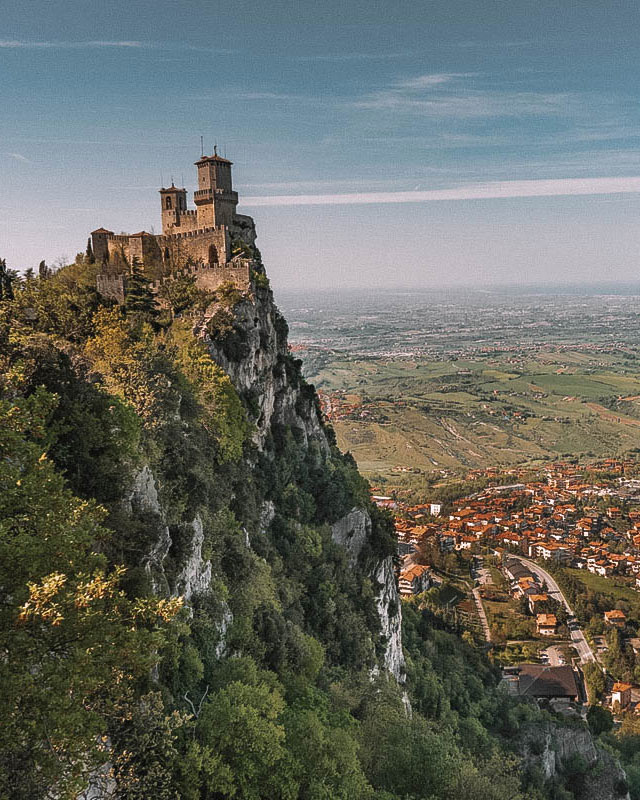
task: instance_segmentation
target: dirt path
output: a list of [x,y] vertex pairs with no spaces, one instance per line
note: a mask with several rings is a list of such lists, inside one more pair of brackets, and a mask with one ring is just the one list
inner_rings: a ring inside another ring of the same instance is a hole
[[491,636],[487,618],[480,595],[479,588],[475,587],[472,592],[478,613],[482,626],[486,641],[489,643],[491,642]]

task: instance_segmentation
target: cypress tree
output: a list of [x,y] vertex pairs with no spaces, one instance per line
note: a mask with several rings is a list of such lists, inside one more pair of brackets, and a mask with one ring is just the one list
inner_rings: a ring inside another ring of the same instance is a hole
[[154,296],[149,286],[150,282],[145,276],[138,258],[134,257],[132,263],[131,270],[127,282],[125,303],[125,307],[128,312],[136,312],[143,313],[155,316],[157,312]]
[[7,268],[5,259],[0,259],[0,302],[4,299],[13,300],[13,293],[10,276]]

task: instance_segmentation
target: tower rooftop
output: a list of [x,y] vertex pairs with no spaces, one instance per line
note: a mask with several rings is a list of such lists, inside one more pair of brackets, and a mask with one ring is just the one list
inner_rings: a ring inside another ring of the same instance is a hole
[[223,163],[231,165],[234,163],[227,159],[220,156],[217,153],[211,156],[204,156],[195,163],[196,166],[209,162],[214,162]]

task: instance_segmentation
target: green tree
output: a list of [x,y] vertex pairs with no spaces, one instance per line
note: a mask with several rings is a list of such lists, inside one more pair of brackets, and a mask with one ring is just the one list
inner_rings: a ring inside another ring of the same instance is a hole
[[587,715],[587,721],[590,729],[595,736],[609,732],[613,727],[613,716],[609,710],[597,705],[591,705],[588,710]]
[[441,797],[452,784],[461,766],[461,756],[452,737],[446,729],[438,731],[419,714],[414,714],[409,720],[400,702],[382,696],[370,702],[362,721],[361,734],[362,760],[365,774],[374,788],[388,791],[400,797],[423,798]]
[[6,259],[0,259],[0,301],[5,300],[10,300],[14,298],[11,276],[6,264]]
[[206,304],[210,296],[205,292],[197,287],[195,276],[189,275],[173,279],[165,280],[160,287],[158,295],[169,304],[173,315],[177,315],[189,308],[203,308]]
[[238,459],[242,454],[243,445],[249,432],[249,425],[244,408],[228,375],[214,362],[203,343],[195,338],[189,327],[183,323],[177,322],[172,325],[171,336],[176,346],[175,351],[176,363],[193,387],[202,409],[201,419],[206,429],[213,434],[219,446],[219,458],[221,462]]
[[281,693],[265,683],[250,686],[237,680],[217,691],[203,706],[195,725],[197,747],[191,750],[192,763],[200,767],[201,780],[210,796],[233,797],[243,800],[295,800],[298,787],[293,775],[292,762],[285,745],[285,729],[279,719],[286,705]]
[[595,662],[589,662],[584,665],[583,670],[590,700],[593,704],[601,696],[605,689],[605,677],[600,667]]
[[294,760],[293,773],[299,788],[297,796],[300,800],[365,800],[372,795],[372,789],[365,777],[358,756],[357,726],[354,720],[345,714],[330,714],[318,693],[314,702],[311,691],[300,702],[289,708],[283,716],[286,733],[287,747]]
[[150,288],[150,282],[145,276],[141,265],[137,257],[133,257],[130,273],[127,277],[125,304],[125,308],[127,312],[135,312],[147,315],[154,318],[157,314],[157,309],[154,295]]
[[177,732],[187,721],[187,716],[177,713],[167,714],[159,692],[153,692],[141,697],[134,706],[126,709],[123,722],[115,728],[111,755],[112,767],[111,771],[118,787],[118,797],[122,800],[181,800],[173,776],[179,754],[176,744]]

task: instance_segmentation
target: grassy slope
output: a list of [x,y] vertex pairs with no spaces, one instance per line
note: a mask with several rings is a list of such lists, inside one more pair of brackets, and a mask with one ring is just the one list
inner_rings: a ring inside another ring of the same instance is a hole
[[611,595],[618,599],[626,601],[636,607],[640,606],[640,594],[630,587],[619,583],[612,579],[593,574],[585,570],[575,569],[568,569],[567,571],[584,584],[589,589],[595,592]]
[[[457,362],[373,361],[333,361],[312,378],[322,391],[347,390],[374,404],[374,420],[341,420],[334,423],[341,447],[351,451],[365,472],[388,471],[394,466],[415,467],[428,471],[435,468],[478,467],[490,464],[515,464],[530,460],[552,458],[562,454],[613,455],[640,446],[640,383],[624,361],[613,354],[541,351],[535,358],[520,359],[504,356]],[[602,405],[621,396],[631,398],[620,410],[611,410]]]

